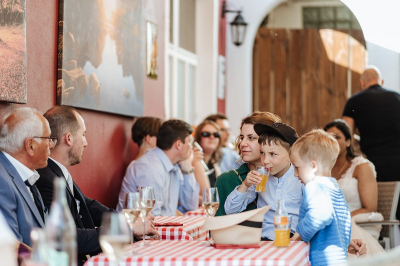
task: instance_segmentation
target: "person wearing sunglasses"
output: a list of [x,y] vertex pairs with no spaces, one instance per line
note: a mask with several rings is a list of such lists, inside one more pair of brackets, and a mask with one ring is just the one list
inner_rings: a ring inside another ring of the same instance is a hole
[[217,123],[210,120],[204,120],[196,129],[195,135],[194,137],[196,142],[199,143],[203,150],[204,154],[204,161],[207,165],[210,170],[214,168],[214,171],[208,175],[211,187],[214,187],[216,182],[217,177],[222,173],[219,166],[222,157],[222,153],[221,149],[222,145],[220,137],[220,128]]

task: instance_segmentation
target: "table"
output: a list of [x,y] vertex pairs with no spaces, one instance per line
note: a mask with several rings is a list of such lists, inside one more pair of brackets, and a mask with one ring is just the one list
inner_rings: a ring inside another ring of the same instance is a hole
[[[216,249],[210,246],[209,242],[203,241],[152,241],[153,246],[136,248],[135,251],[141,254],[123,258],[121,265],[130,266],[187,266],[191,265],[196,266],[204,265],[205,266],[211,265],[215,266],[236,265],[282,265],[295,266],[310,265],[309,260],[309,247],[304,241],[292,241],[289,247],[285,248],[277,248],[273,246],[273,242],[266,241],[261,243],[261,247],[256,249]],[[91,258],[86,262],[85,266],[107,266],[108,262],[104,254],[99,255]]]
[[197,209],[193,211],[189,211],[184,214],[184,216],[200,216],[207,217],[207,215],[203,207],[202,206]]
[[160,236],[160,240],[208,240],[208,231],[202,229],[206,217],[197,217],[175,216],[156,216],[155,219],[155,223],[160,223],[175,222],[182,223],[184,226],[160,226],[156,228]]

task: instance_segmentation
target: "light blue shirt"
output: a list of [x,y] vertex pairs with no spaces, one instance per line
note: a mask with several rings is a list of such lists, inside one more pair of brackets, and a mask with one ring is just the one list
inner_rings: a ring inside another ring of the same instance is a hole
[[222,147],[222,158],[220,164],[221,173],[223,173],[230,170],[239,168],[240,167],[242,163],[238,163],[238,160],[240,160],[240,157],[237,152],[233,150],[228,147]]
[[224,206],[226,214],[238,213],[244,211],[248,204],[255,200],[258,194],[257,203],[257,207],[260,208],[266,206],[271,206],[270,210],[265,214],[262,229],[262,237],[266,237],[274,241],[275,236],[273,226],[273,219],[277,206],[279,200],[283,199],[287,213],[292,216],[291,231],[295,233],[298,222],[299,210],[302,198],[304,186],[294,175],[294,167],[291,165],[289,169],[282,177],[278,178],[270,175],[266,187],[266,192],[255,192],[255,185],[250,187],[247,192],[242,193],[237,190],[239,186],[236,187],[228,196]]
[[155,148],[148,151],[141,157],[137,160],[131,162],[127,169],[124,177],[119,195],[119,202],[117,206],[117,211],[121,211],[123,206],[124,194],[128,192],[136,192],[138,187],[153,186],[156,198],[156,203],[152,211],[155,216],[175,216],[179,200],[179,202],[184,210],[188,211],[198,209],[198,204],[199,186],[196,181],[193,173],[188,175],[183,175],[178,164],[173,165],[162,149]]
[[344,196],[335,179],[331,177],[317,177],[312,181],[306,184],[304,191],[304,196],[301,205],[297,231],[300,235],[303,241],[310,242],[311,249],[309,258],[312,266],[325,265],[338,265],[346,262],[347,258],[347,250],[350,243],[351,231],[351,218],[349,208]]

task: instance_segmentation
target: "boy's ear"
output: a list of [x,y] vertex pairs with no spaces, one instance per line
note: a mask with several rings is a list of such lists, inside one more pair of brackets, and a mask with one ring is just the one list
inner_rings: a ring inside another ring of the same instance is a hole
[[311,163],[312,170],[315,174],[317,172],[318,168],[318,164],[315,160],[311,160],[310,164]]

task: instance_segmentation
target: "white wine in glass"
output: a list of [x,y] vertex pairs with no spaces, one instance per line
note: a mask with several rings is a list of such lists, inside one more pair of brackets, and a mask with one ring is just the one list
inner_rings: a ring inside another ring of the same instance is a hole
[[130,240],[129,231],[129,227],[125,217],[122,213],[113,213],[109,212],[103,214],[102,222],[102,226],[100,228],[100,235],[99,240],[102,250],[106,255],[111,265],[116,266],[121,258],[124,252],[124,248],[129,244]]
[[[130,233],[131,239],[131,245],[133,244],[133,240],[134,238],[133,233],[133,229],[135,221],[136,221],[140,214],[141,209],[141,205],[140,194],[137,192],[129,192],[131,193],[126,193],[124,197],[123,209],[122,211],[124,214],[131,230],[131,235]],[[135,254],[135,252],[131,251],[131,254]]]
[[204,207],[206,214],[210,217],[214,217],[219,207],[219,202],[218,189],[215,187],[211,188],[204,188],[203,197],[203,201],[202,206]]
[[143,225],[143,240],[140,246],[150,246],[152,245],[146,242],[145,228],[146,218],[151,212],[156,202],[156,199],[153,187],[140,187],[139,190],[141,202],[141,210],[140,215],[142,219]]

